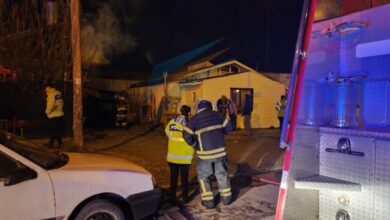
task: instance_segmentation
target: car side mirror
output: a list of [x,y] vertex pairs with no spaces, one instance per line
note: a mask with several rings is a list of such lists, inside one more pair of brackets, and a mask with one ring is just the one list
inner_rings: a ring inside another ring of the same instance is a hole
[[27,167],[19,167],[12,171],[9,175],[5,177],[4,182],[4,186],[9,186],[17,184],[28,180],[37,178],[37,172]]

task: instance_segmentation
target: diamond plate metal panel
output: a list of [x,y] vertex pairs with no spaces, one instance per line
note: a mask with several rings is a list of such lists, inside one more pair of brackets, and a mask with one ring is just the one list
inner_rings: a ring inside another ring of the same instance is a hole
[[369,81],[364,83],[363,90],[363,99],[362,114],[363,122],[365,126],[387,126],[388,120],[387,122],[388,110],[388,93],[389,81]]
[[321,127],[320,130],[321,133],[334,134],[338,135],[342,135],[346,137],[352,136],[361,137],[373,138],[390,140],[390,130],[389,128],[375,129],[366,130],[352,129],[345,129],[326,127]]
[[[374,172],[375,150],[375,139],[372,137],[366,137],[352,136],[350,129],[347,135],[343,135],[343,129],[338,129],[340,134],[333,134],[321,133],[320,160],[320,175],[322,175],[334,178],[361,184],[361,192],[340,191],[322,190],[320,192],[320,219],[328,220],[329,219],[335,219],[336,214],[339,209],[343,209],[347,211],[351,217],[351,219],[359,219],[366,220],[373,219],[374,187]],[[325,148],[336,148],[338,140],[344,137],[348,137],[351,142],[351,146],[353,151],[365,152],[365,156],[362,157],[345,154],[325,152]],[[349,204],[340,203],[340,198],[347,198]]]
[[374,216],[376,220],[384,219],[390,219],[390,141],[382,141],[378,140],[376,143],[376,152],[375,175],[375,202],[374,200],[375,208]]
[[295,141],[292,156],[288,180],[287,193],[284,215],[284,219],[293,220],[314,220],[318,219],[318,191],[298,189],[294,188],[294,180],[319,174],[319,160],[318,156],[319,152],[319,135],[318,128],[314,127],[306,127],[302,126],[302,127],[297,128]]
[[318,176],[314,176],[301,179],[295,181],[295,188],[301,189],[322,190],[343,191],[361,191],[361,185],[356,183],[351,182],[319,175]]
[[390,98],[389,100],[390,94],[390,81],[386,81],[388,82],[387,93],[387,95],[388,99],[386,100],[387,104],[387,128],[389,128],[390,126]]

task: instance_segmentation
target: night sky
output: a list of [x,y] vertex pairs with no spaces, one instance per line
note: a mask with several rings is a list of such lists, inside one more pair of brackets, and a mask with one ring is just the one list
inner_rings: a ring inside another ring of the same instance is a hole
[[[227,56],[239,60],[252,67],[262,71],[289,72],[291,67],[303,0],[173,0],[166,0],[162,1],[152,0],[115,0],[105,1],[83,0],[82,5],[83,28],[89,26],[95,29],[83,38],[89,42],[98,42],[103,45],[97,47],[102,58],[91,63],[105,63],[130,72],[150,72],[153,65],[215,40],[223,38],[220,47],[230,48]],[[93,40],[99,35],[104,40]],[[89,46],[83,46],[85,50]]]

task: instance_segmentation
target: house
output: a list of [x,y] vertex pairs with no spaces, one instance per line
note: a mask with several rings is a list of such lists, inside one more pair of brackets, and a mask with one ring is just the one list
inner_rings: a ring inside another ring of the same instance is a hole
[[[201,61],[191,63],[179,71],[164,75],[165,78],[155,83],[133,84],[128,90],[129,95],[133,101],[143,107],[142,117],[147,120],[161,120],[161,109],[167,109],[170,103],[174,103],[177,111],[179,106],[185,104],[191,106],[194,111],[196,104],[199,100],[206,99],[215,104],[220,97],[224,95],[236,102],[240,111],[242,111],[244,100],[246,94],[252,95],[253,99],[252,127],[257,128],[261,128],[278,127],[277,115],[275,109],[275,104],[285,92],[285,86],[282,84],[267,77],[263,74],[236,60],[227,61],[216,65],[212,64],[208,59],[201,59]],[[241,115],[238,118],[238,127],[243,127],[243,119]],[[168,100],[163,97],[172,97]],[[179,100],[177,103],[172,100]]]

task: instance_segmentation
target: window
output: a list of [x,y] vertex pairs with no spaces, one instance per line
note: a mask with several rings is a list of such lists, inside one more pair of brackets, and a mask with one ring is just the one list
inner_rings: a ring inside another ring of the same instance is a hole
[[17,164],[16,161],[13,160],[7,156],[1,153],[0,154],[0,180],[4,178],[8,175],[15,169],[17,168]]
[[232,101],[236,103],[238,109],[238,113],[242,113],[243,111],[244,106],[245,102],[245,97],[246,95],[250,95],[252,98],[252,107],[253,105],[253,89],[251,88],[231,88],[230,91],[230,96]]

